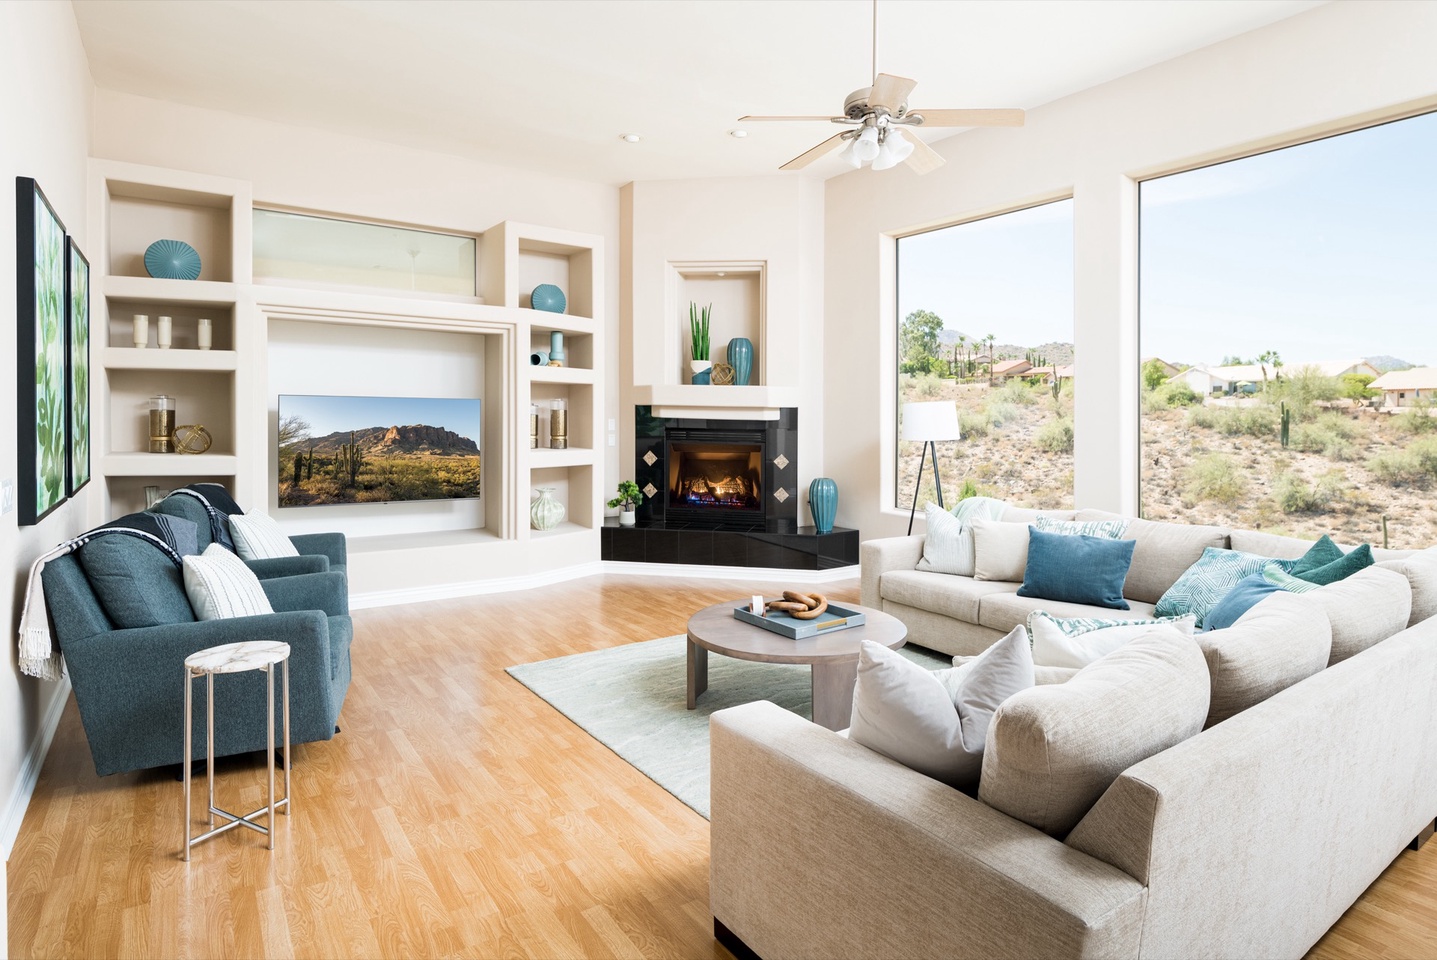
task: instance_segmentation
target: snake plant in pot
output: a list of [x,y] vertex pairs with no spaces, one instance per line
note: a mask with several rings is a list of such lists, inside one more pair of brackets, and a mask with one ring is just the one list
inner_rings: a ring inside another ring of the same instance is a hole
[[606,502],[609,508],[620,508],[619,521],[621,526],[633,526],[635,522],[635,509],[643,500],[643,495],[636,483],[630,480],[619,481],[617,488],[617,497]]
[[691,301],[689,314],[691,339],[691,356],[690,367],[693,374],[692,382],[708,382],[707,373],[711,367],[710,354],[710,323],[712,303],[700,309],[696,302]]

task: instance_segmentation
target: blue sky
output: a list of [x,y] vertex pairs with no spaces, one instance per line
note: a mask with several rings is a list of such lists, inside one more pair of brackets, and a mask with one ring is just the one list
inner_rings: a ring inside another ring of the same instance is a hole
[[942,317],[945,327],[976,338],[992,333],[998,342],[1031,346],[1053,341],[1071,342],[1073,325],[1073,201],[1065,200],[901,239],[899,243],[898,314],[900,319],[916,309],[929,309]]
[[[1229,353],[1249,357],[1276,348],[1287,364],[1390,354],[1421,365],[1437,363],[1437,116],[1431,114],[1142,183],[1141,188],[1141,352],[1175,361],[1216,363]],[[1072,200],[902,239],[899,246],[899,317],[922,307],[938,313],[949,329],[1023,345],[1072,340]]]
[[282,417],[300,416],[310,424],[310,434],[317,438],[334,432],[354,430],[377,426],[411,425],[420,424],[443,427],[480,445],[481,429],[480,400],[474,399],[459,399],[303,396],[284,395],[280,399],[279,412]]

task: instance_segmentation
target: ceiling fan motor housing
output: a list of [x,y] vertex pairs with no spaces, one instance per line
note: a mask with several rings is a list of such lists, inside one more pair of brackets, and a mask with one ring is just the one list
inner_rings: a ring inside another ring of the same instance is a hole
[[[857,121],[876,111],[870,109],[868,102],[872,89],[871,86],[858,89],[851,93],[845,101],[843,114],[849,119]],[[891,115],[895,117],[901,117],[905,115],[909,106],[904,100]]]

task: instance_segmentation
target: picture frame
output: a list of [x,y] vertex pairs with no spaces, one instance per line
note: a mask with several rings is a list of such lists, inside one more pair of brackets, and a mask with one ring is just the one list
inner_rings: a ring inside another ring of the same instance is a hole
[[66,230],[35,179],[16,177],[17,283],[17,453],[18,465],[17,501],[19,525],[35,525],[65,502],[67,477],[66,286]]
[[90,360],[91,350],[90,264],[71,236],[67,243],[66,308],[67,376],[66,380],[67,496],[73,496],[91,480]]

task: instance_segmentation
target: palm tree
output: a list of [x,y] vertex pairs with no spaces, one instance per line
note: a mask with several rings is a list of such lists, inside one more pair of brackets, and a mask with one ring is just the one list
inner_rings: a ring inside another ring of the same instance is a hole
[[1274,379],[1277,375],[1277,370],[1283,365],[1278,351],[1270,349],[1257,356],[1256,360],[1262,372],[1264,393],[1268,387],[1268,376],[1267,365],[1272,364]]
[[961,377],[962,373],[959,367],[959,351],[961,349],[966,357],[966,350],[965,346],[967,338],[962,333],[958,334],[954,349],[954,373],[955,377]]
[[994,362],[993,349],[996,339],[995,335],[990,333],[983,338],[986,342],[988,346],[989,382],[991,386],[993,379],[993,364]]

